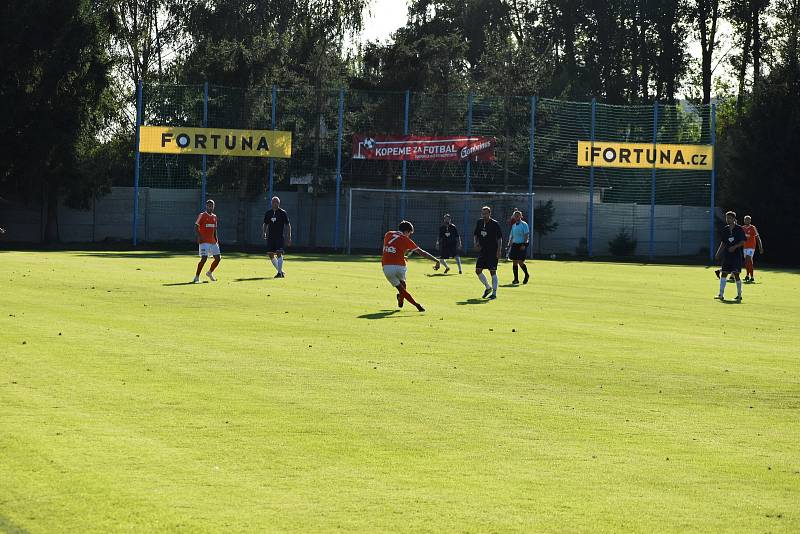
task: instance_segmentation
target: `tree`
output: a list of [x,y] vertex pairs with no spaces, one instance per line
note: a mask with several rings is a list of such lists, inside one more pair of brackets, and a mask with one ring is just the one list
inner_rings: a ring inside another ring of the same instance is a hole
[[539,203],[534,211],[533,232],[537,238],[537,251],[541,254],[541,241],[544,236],[557,230],[559,223],[554,221],[555,213],[555,208],[552,200],[548,200],[545,204]]
[[0,136],[7,141],[0,145],[0,186],[19,199],[32,201],[38,196],[46,207],[45,240],[52,242],[58,240],[57,209],[60,195],[82,187],[85,178],[77,171],[82,150],[95,143],[95,134],[102,123],[102,97],[108,85],[110,64],[107,51],[108,30],[112,23],[110,11],[104,2],[88,0],[64,0],[57,2],[42,0],[8,2],[0,5],[0,57],[0,112],[5,119],[0,125]]

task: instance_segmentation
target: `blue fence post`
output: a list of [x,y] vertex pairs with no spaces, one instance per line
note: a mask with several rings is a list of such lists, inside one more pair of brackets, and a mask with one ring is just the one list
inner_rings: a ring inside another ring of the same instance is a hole
[[142,123],[142,102],[143,84],[140,79],[137,83],[136,125],[135,134],[135,167],[134,186],[133,209],[132,232],[132,245],[136,246],[138,241],[137,237],[138,223],[139,199],[140,163],[140,127]]
[[591,104],[591,156],[589,194],[588,217],[587,240],[587,252],[589,257],[592,257],[593,253],[593,214],[594,188],[595,168],[593,162],[596,122],[596,99],[593,97]]
[[[472,134],[473,110],[473,95],[470,91],[467,98],[467,135],[469,138]],[[471,163],[470,159],[467,159],[465,173],[465,192],[470,192],[472,188],[471,183]],[[468,221],[468,214],[469,198],[465,196],[463,218],[462,235],[467,236],[466,232]]]
[[534,176],[535,154],[536,96],[532,96],[530,100],[531,111],[530,124],[529,158],[528,181],[529,204],[530,236],[530,246],[528,252],[529,257],[533,258],[534,230],[534,203],[533,192]]
[[716,177],[716,105],[712,103],[710,111],[711,113],[711,132],[712,158],[711,181],[710,204],[709,231],[709,261],[713,264],[715,251],[714,249],[715,241],[715,199]]
[[[409,119],[410,97],[410,90],[406,90],[404,96],[404,122],[403,135],[407,136],[409,132]],[[407,162],[404,158],[402,162],[401,189],[404,193],[406,191],[407,169]],[[405,195],[401,195],[400,216],[401,220],[405,220],[405,214],[406,200]]]
[[649,258],[652,262],[654,255],[655,214],[656,188],[656,158],[657,150],[658,114],[659,106],[658,102],[654,102],[653,117],[653,147],[654,159],[651,171],[651,195],[650,218],[649,241]]
[[[276,117],[277,95],[277,89],[274,84],[271,89],[271,128],[274,132],[276,128]],[[269,207],[271,199],[273,196],[274,172],[274,158],[270,157],[269,159],[268,194],[267,204]]]
[[[201,213],[205,209],[207,178],[207,155],[203,153],[202,158],[201,181],[201,204],[200,209]],[[203,119],[203,127],[208,128],[208,112],[209,90],[209,86],[208,81],[204,81],[204,96]]]
[[340,88],[339,93],[337,145],[336,180],[335,209],[335,223],[334,250],[338,250],[339,244],[340,216],[340,202],[342,175],[341,176],[342,154],[343,128],[344,112],[344,89]]

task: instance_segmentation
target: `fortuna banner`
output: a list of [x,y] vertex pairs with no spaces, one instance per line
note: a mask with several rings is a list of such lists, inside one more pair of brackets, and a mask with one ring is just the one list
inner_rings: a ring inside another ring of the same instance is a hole
[[140,153],[186,154],[257,157],[290,158],[292,133],[287,131],[255,130],[154,126],[140,126]]
[[582,167],[599,167],[649,169],[696,170],[709,171],[713,169],[713,145],[685,145],[663,144],[643,143],[621,143],[597,141],[578,141],[577,164]]
[[458,136],[436,137],[414,136],[367,136],[359,134],[353,134],[352,159],[389,160],[425,161],[493,161],[496,139],[491,137],[473,136]]

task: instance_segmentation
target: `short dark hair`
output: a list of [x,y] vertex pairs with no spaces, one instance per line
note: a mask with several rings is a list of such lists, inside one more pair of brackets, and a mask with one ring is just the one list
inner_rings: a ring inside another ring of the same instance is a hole
[[401,232],[409,232],[413,233],[414,232],[414,228],[412,223],[408,221],[404,220],[402,221],[401,221],[398,227]]
[[728,216],[732,216],[736,221],[737,217],[737,216],[735,212],[733,211],[727,211],[725,214],[726,218]]

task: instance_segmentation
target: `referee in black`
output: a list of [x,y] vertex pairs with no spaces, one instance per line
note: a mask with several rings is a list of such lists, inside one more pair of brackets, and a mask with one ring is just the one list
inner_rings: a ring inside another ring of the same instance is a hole
[[[477,221],[474,233],[474,244],[479,253],[476,263],[476,274],[485,287],[483,298],[495,299],[498,286],[497,268],[502,248],[502,229],[498,222],[491,217],[491,208],[484,205],[481,209],[481,218]],[[483,273],[484,268],[489,270],[492,278],[492,285],[490,286],[486,277]]]

